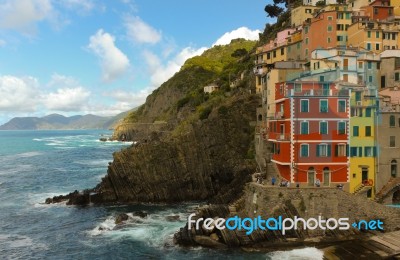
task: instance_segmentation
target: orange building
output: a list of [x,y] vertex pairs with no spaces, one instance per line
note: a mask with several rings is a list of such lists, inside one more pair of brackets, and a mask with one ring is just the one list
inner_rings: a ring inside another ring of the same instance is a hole
[[322,48],[323,49],[341,46],[346,46],[347,42],[347,30],[351,23],[351,11],[347,9],[347,6],[339,5],[333,5],[325,8],[321,11],[309,22],[304,24],[303,33],[303,46],[304,56],[309,59],[310,59],[311,52],[318,48]]
[[377,0],[373,2],[372,2],[367,6],[360,8],[364,11],[365,15],[369,16],[372,20],[383,20],[393,15],[394,6],[390,6],[390,0]]
[[269,130],[268,139],[272,144],[273,155],[272,160],[277,166],[281,177],[293,183],[298,183],[302,186],[313,186],[318,179],[322,186],[329,186],[333,187],[342,183],[348,190],[349,177],[348,166],[349,158],[348,154],[349,148],[349,116],[350,94],[349,90],[338,90],[336,84],[329,82],[306,81],[277,82],[275,89],[275,99],[276,113],[269,121]]

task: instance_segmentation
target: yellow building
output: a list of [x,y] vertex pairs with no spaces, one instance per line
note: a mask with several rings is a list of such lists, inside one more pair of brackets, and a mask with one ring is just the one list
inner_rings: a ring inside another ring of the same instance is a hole
[[262,46],[257,48],[256,52],[256,56],[254,72],[256,76],[256,92],[260,94],[263,88],[263,84],[265,83],[264,78],[269,69],[274,67],[274,63],[280,61],[288,61],[288,54],[287,50],[288,46],[288,42],[291,37],[292,33],[298,31],[295,29],[286,29],[277,33],[277,37],[273,40],[266,44]]
[[302,25],[307,19],[311,19],[313,16],[313,14],[315,11],[320,9],[319,7],[307,5],[301,5],[291,10],[291,21],[292,27],[294,27]]
[[377,53],[383,52],[383,31],[381,26],[375,21],[369,21],[367,22],[356,22],[348,27],[348,46],[357,47]]
[[355,193],[370,198],[374,198],[375,194],[376,171],[375,164],[376,166],[377,147],[375,130],[376,120],[375,105],[377,94],[375,88],[367,88],[364,86],[359,87],[350,87],[352,92],[350,104],[350,125],[349,160],[350,192]]
[[394,7],[394,15],[396,16],[400,16],[400,0],[391,0],[390,3],[390,5]]

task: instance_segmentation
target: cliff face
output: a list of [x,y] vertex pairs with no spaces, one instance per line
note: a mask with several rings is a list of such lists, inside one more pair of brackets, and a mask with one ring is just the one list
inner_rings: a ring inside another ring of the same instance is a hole
[[173,134],[168,138],[160,138],[154,133],[148,141],[118,152],[114,154],[114,161],[109,167],[107,175],[96,189],[97,194],[91,201],[128,203],[143,202],[170,202],[212,199],[217,202],[227,202],[233,199],[240,189],[249,178],[254,169],[253,161],[245,158],[251,142],[253,130],[249,123],[254,115],[255,109],[259,101],[255,96],[243,93],[228,99],[225,105],[228,111],[225,115],[221,116],[218,109],[214,109],[207,119],[198,121],[183,128],[179,134]]

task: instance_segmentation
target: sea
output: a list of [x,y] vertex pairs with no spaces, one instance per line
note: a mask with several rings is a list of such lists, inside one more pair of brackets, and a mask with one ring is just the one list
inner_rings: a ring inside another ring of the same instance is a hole
[[[126,142],[100,142],[99,137],[112,135],[111,131],[101,130],[80,130],[58,131],[0,131],[0,259],[208,259],[323,259],[323,252],[315,248],[306,248],[266,253],[250,253],[239,250],[213,250],[200,247],[183,248],[173,244],[173,234],[186,224],[187,216],[202,202],[171,205],[100,206],[88,206],[84,207],[68,206],[64,203],[48,205],[43,203],[46,198],[68,193],[72,191],[95,187],[106,174],[108,163],[112,161],[112,153],[132,145]],[[130,217],[126,224],[115,226],[116,215],[127,212]],[[135,217],[134,212],[142,211],[148,214],[146,218]],[[171,220],[168,216],[174,216],[176,220]]]

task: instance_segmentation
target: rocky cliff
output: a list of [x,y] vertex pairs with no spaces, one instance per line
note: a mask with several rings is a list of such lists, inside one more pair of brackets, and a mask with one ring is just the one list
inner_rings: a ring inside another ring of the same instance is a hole
[[[106,203],[137,203],[150,202],[157,203],[202,200],[220,203],[230,202],[237,197],[255,169],[253,150],[254,126],[253,122],[256,109],[260,102],[258,95],[252,94],[255,80],[252,71],[253,62],[247,51],[255,42],[237,40],[226,46],[216,46],[201,56],[190,59],[181,70],[148,97],[145,104],[127,116],[124,121],[115,131],[115,138],[139,141],[134,145],[114,154],[114,161],[109,165],[107,174],[96,188],[81,192],[77,191],[66,196],[60,196],[47,199],[47,203],[56,202],[67,199],[69,204]],[[204,92],[204,86],[211,83],[219,85],[220,89],[210,94]]]

